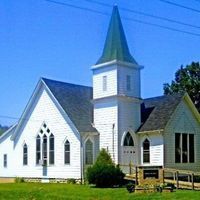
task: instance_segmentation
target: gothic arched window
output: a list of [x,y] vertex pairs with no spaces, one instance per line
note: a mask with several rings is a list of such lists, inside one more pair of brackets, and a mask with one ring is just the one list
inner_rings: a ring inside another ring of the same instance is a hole
[[54,164],[54,136],[51,132],[51,134],[49,138],[49,164]]
[[39,135],[36,137],[36,164],[39,164],[41,157],[41,139]]
[[70,143],[67,139],[64,145],[64,163],[66,164],[70,164]]
[[122,145],[127,146],[134,146],[134,142],[132,137],[130,133],[128,132],[126,135],[124,140],[124,144]]
[[86,165],[90,165],[93,164],[93,144],[91,140],[89,139],[88,139],[85,144],[85,163]]
[[145,139],[143,143],[143,163],[149,163],[150,161],[150,143],[148,139]]
[[46,167],[47,163],[47,137],[45,134],[43,137],[43,165],[45,165]]
[[23,165],[27,165],[28,163],[28,148],[26,142],[23,146]]

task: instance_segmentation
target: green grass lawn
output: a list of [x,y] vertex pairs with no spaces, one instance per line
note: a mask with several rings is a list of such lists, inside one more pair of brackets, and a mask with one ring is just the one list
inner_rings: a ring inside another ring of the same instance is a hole
[[183,199],[191,200],[200,198],[200,192],[196,191],[179,190],[172,193],[156,193],[142,194],[128,193],[126,188],[109,189],[100,189],[91,187],[84,185],[57,184],[52,184],[30,183],[11,183],[9,184],[0,184],[0,200],[7,200],[11,199],[24,200],[52,200],[66,199],[71,200],[69,199],[73,199],[104,200],[109,200],[113,199],[116,200],[118,199],[122,200],[127,199],[150,199],[148,200],[155,199],[167,199],[171,200],[178,199],[185,200]]

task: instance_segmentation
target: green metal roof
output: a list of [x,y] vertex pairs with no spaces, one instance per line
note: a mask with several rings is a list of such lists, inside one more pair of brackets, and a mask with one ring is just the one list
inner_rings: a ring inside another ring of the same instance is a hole
[[96,64],[100,64],[114,60],[123,61],[131,63],[137,64],[137,63],[130,53],[129,50],[125,35],[121,21],[119,12],[117,6],[114,6],[113,9],[111,18],[107,35],[103,51],[102,55]]

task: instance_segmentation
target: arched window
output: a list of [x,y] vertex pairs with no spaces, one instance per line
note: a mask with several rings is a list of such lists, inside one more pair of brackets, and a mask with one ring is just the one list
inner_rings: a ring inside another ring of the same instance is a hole
[[134,146],[134,142],[132,137],[130,133],[128,132],[126,135],[125,139],[124,140],[124,146]]
[[47,165],[47,137],[45,134],[43,137],[43,165]]
[[41,139],[39,135],[36,137],[36,164],[39,164],[39,162],[41,158]]
[[27,165],[28,163],[28,149],[27,144],[24,144],[23,147],[23,165]]
[[145,139],[143,143],[143,163],[149,163],[150,161],[150,143],[148,139]]
[[54,136],[51,132],[51,134],[49,138],[49,164],[54,164]]
[[90,165],[93,164],[93,144],[91,140],[89,139],[88,139],[85,144],[85,163],[86,165]]
[[64,163],[66,164],[70,164],[70,143],[67,139],[64,145]]

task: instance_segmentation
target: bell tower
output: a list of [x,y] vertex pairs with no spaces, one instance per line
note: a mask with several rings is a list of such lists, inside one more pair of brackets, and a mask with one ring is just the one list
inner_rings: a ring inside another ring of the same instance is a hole
[[94,122],[95,128],[100,132],[100,148],[104,148],[107,149],[116,163],[120,163],[121,159],[121,143],[124,133],[130,131],[135,132],[141,124],[141,113],[140,106],[141,100],[140,87],[140,71],[143,67],[138,64],[130,53],[117,6],[114,5],[103,51],[102,55],[94,66],[92,66],[93,76],[93,93],[94,115]]

